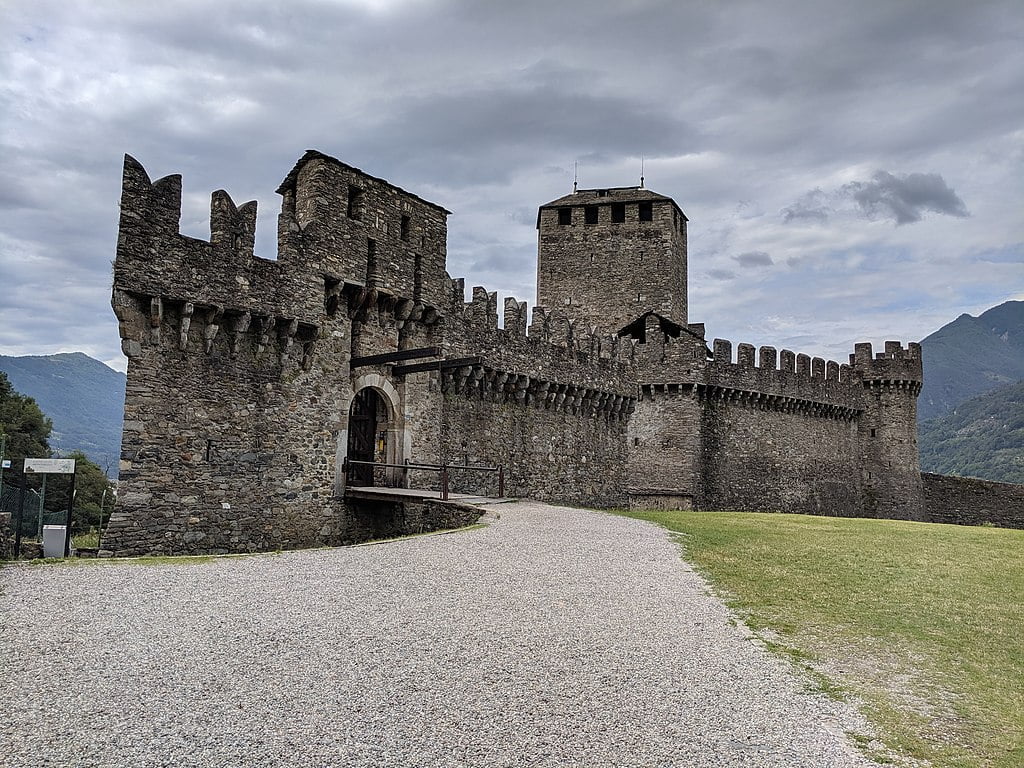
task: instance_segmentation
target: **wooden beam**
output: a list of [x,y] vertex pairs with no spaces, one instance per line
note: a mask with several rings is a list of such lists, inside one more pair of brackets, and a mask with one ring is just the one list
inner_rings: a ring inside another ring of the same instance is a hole
[[472,365],[477,365],[482,363],[482,357],[478,356],[444,360],[400,366],[395,366],[392,370],[392,375],[403,375],[420,372],[456,368]]
[[354,368],[371,365],[392,363],[400,361],[425,357],[437,357],[441,352],[439,347],[420,348],[401,350],[394,352],[351,358],[350,363],[350,368]]

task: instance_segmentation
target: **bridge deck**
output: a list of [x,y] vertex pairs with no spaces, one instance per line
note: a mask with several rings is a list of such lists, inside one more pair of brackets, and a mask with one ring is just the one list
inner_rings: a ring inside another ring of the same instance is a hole
[[[441,499],[440,491],[432,490],[390,487],[350,486],[345,489],[345,497],[387,501],[411,501],[431,499],[436,501]],[[449,492],[448,501],[478,505],[502,503],[513,499]]]

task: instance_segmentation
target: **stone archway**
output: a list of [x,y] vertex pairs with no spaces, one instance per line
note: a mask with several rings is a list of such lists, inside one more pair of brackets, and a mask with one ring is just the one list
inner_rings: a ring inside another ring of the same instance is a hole
[[[408,455],[408,441],[398,392],[388,379],[379,374],[364,374],[353,381],[354,395],[342,415],[342,428],[339,434],[337,457],[337,492],[342,495],[346,479],[341,464],[346,457],[362,461],[371,460],[378,463],[401,464]],[[400,484],[403,474],[401,470],[391,469],[377,472],[377,478],[383,478],[390,485]],[[359,484],[370,484],[373,468],[367,467],[354,478]]]

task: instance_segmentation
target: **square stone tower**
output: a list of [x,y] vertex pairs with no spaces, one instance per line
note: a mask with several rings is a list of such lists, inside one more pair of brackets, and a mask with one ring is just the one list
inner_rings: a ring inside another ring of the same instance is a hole
[[654,312],[684,327],[687,323],[687,219],[677,204],[670,198],[640,187],[579,190],[541,206],[538,215],[538,305],[565,312],[572,320],[583,318],[615,333],[646,313]]

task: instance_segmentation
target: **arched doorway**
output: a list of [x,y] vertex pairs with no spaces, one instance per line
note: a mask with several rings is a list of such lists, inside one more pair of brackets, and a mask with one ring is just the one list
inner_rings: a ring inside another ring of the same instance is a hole
[[[383,463],[387,461],[388,449],[389,415],[387,405],[378,391],[372,387],[365,387],[358,392],[352,402],[349,418],[347,456],[351,461]],[[363,464],[355,464],[350,468],[349,481],[352,485],[367,486],[374,485],[374,467]]]

